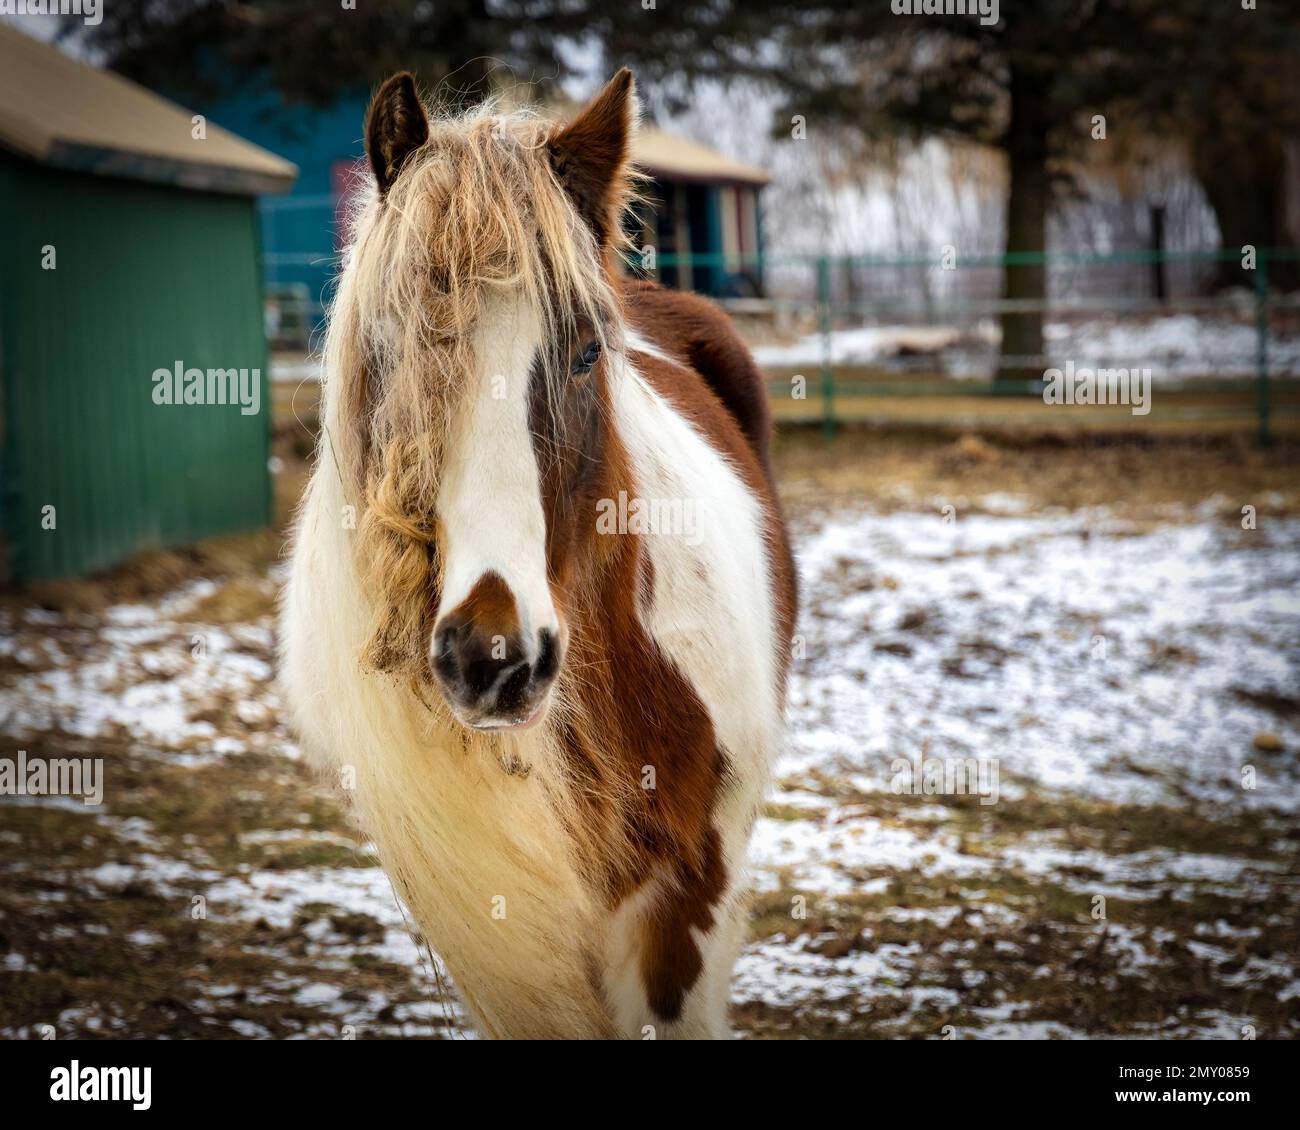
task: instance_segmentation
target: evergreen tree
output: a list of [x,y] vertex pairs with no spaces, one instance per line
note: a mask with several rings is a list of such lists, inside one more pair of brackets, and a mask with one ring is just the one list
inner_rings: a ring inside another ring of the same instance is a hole
[[[1269,0],[1002,0],[996,23],[973,14],[944,16],[939,0],[424,0],[417,2],[351,0],[114,0],[99,27],[85,31],[114,67],[138,81],[200,96],[268,74],[287,100],[326,104],[338,90],[370,85],[403,66],[468,98],[482,96],[498,63],[525,79],[563,77],[584,48],[601,47],[610,67],[627,64],[671,100],[685,101],[698,78],[755,78],[784,92],[777,128],[788,134],[792,115],[802,115],[811,131],[823,123],[846,124],[868,136],[951,136],[981,141],[1006,153],[1009,173],[1005,251],[1043,251],[1052,196],[1067,183],[1071,158],[1104,135],[1161,135],[1185,141],[1229,248],[1284,242],[1286,144],[1300,136],[1300,4]],[[1042,367],[1014,360],[1042,354],[1042,315],[1015,309],[1002,315],[1004,376],[1031,376]],[[1031,302],[1044,296],[1042,266],[1019,263],[1005,270],[1004,299]]]

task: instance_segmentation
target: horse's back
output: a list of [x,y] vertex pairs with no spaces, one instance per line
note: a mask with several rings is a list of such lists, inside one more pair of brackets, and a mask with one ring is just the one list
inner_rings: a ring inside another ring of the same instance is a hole
[[652,282],[629,279],[623,283],[624,311],[631,326],[643,338],[668,355],[678,358],[699,374],[735,420],[770,480],[769,450],[771,417],[763,379],[746,345],[737,334],[726,314],[711,302],[695,294],[669,289]]

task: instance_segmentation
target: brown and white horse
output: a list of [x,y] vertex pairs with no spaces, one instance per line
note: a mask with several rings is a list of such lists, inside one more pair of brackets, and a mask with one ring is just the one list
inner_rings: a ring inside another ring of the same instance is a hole
[[373,99],[365,131],[376,187],[358,217],[327,334],[321,446],[300,515],[282,616],[283,681],[303,746],[332,771],[428,942],[442,956],[479,1031],[499,1037],[725,1036],[730,968],[743,931],[746,845],[782,735],[784,683],[795,608],[795,574],[768,463],[769,415],[759,373],[723,315],[705,300],[622,279],[612,265],[633,186],[627,153],[636,115],[632,75],[622,70],[569,126],[485,108],[465,117],[430,121],[408,74],[392,77]]

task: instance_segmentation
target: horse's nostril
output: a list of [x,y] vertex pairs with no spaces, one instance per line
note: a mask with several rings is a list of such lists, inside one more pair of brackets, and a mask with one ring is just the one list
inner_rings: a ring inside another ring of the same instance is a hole
[[496,708],[503,711],[515,711],[524,705],[533,669],[526,663],[520,663],[515,670],[510,673],[501,686],[497,698]]
[[503,659],[473,659],[464,665],[464,678],[465,688],[475,699],[493,688],[503,671],[510,665]]
[[553,632],[547,628],[543,628],[539,633],[539,654],[534,669],[535,676],[539,682],[548,681],[554,677],[558,669],[559,661],[558,649]]
[[557,634],[548,628],[538,631],[536,658],[532,661],[517,635],[489,634],[486,628],[458,616],[450,616],[435,628],[432,644],[432,664],[444,692],[453,707],[490,720],[502,717],[512,719],[532,714],[547,692],[559,669],[561,647]]
[[436,629],[433,661],[435,671],[448,687],[457,690],[461,696],[471,700],[481,699],[498,690],[507,677],[515,677],[517,668],[521,670],[525,684],[531,669],[516,643],[499,634],[490,635],[465,620],[452,620]]

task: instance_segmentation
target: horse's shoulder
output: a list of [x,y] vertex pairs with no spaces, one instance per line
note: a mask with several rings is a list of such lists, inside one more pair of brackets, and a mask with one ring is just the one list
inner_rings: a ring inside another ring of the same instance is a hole
[[763,378],[746,346],[723,311],[707,299],[692,293],[673,290],[643,280],[627,280],[623,285],[624,312],[633,331],[663,352],[682,361],[700,376],[734,418],[763,467],[767,471],[771,419]]

